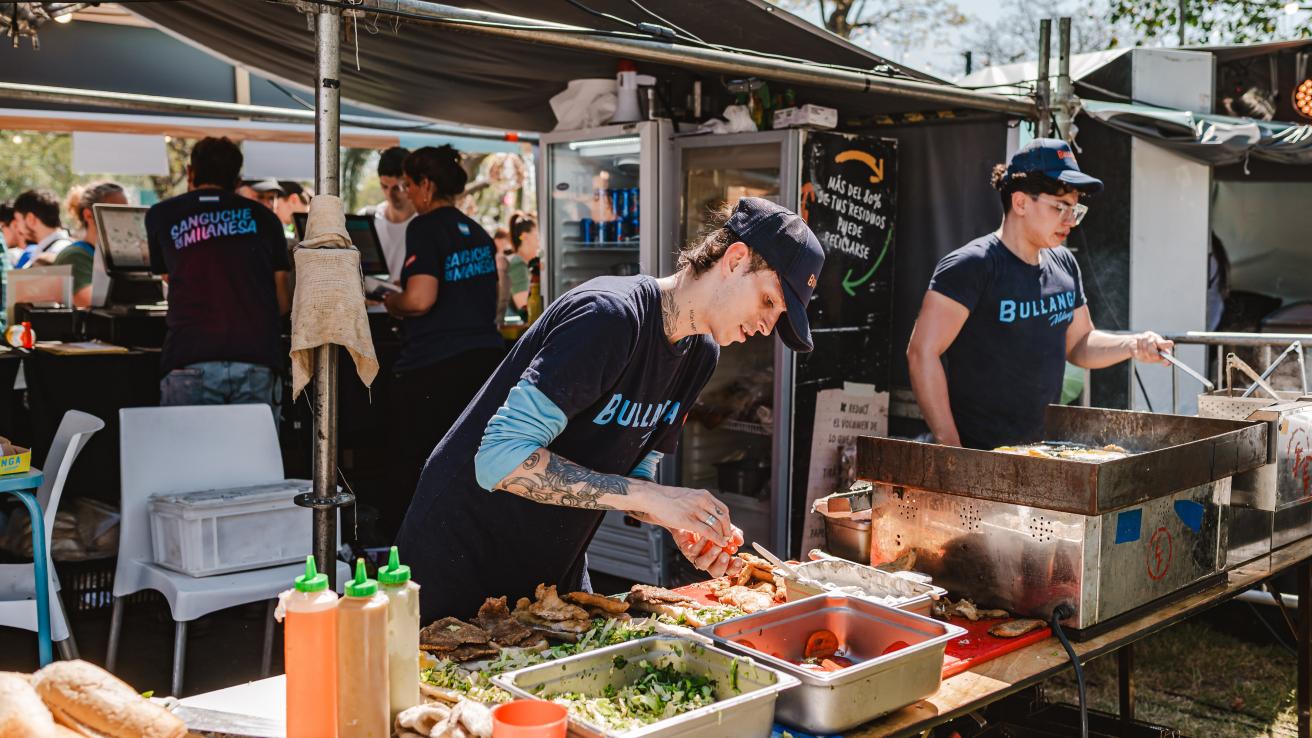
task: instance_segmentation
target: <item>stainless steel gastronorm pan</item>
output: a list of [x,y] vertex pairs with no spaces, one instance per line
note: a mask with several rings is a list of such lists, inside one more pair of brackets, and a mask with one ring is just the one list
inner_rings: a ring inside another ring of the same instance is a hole
[[768,738],[773,724],[777,694],[798,684],[796,678],[737,654],[681,638],[657,636],[632,641],[529,667],[494,677],[493,682],[518,697],[541,699],[568,692],[598,695],[608,686],[620,687],[635,681],[642,672],[638,662],[644,660],[661,665],[673,665],[699,675],[708,675],[715,680],[717,701],[711,705],[626,732],[612,732],[570,716],[570,735],[586,738],[664,738],[676,736],[680,738]]
[[[780,695],[775,717],[780,721],[812,733],[835,733],[847,730],[932,694],[939,688],[946,644],[967,632],[959,627],[855,597],[827,593],[698,629],[717,643],[742,652],[798,680],[801,685]],[[801,660],[809,635],[822,628],[833,632],[855,665],[829,674],[813,671],[792,663]],[[906,645],[884,653],[900,643]]]

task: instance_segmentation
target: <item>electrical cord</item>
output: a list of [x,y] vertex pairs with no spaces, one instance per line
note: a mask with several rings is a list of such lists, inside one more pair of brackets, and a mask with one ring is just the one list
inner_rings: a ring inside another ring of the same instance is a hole
[[1076,613],[1068,604],[1062,604],[1054,608],[1049,621],[1051,629],[1057,636],[1070,659],[1073,665],[1077,683],[1080,716],[1081,738],[1089,738],[1086,688],[1082,666],[1075,652],[1071,643],[1060,625],[1060,620],[1071,617]]

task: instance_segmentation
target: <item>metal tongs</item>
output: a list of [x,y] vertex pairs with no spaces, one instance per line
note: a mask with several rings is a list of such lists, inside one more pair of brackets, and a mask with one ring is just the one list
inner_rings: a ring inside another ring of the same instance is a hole
[[1209,380],[1182,361],[1178,359],[1168,350],[1159,351],[1160,356],[1173,366],[1181,370],[1202,384],[1207,391],[1213,391],[1215,387],[1214,383]]
[[1266,381],[1275,371],[1287,356],[1293,353],[1297,359],[1303,396],[1308,395],[1307,375],[1303,349],[1300,341],[1294,341],[1268,366],[1260,376],[1245,362],[1232,353],[1228,354],[1226,359],[1227,385],[1231,387],[1230,374],[1231,369],[1238,369],[1254,382],[1239,396],[1244,398],[1249,397],[1259,386],[1273,398],[1277,400],[1281,399]]

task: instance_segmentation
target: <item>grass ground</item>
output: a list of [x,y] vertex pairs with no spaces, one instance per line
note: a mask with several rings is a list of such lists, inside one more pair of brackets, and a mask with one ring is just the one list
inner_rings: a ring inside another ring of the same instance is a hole
[[[1234,602],[1206,616],[1183,623],[1135,644],[1136,718],[1174,728],[1184,735],[1200,738],[1258,738],[1296,736],[1297,720],[1295,696],[1297,662],[1294,654],[1275,640],[1277,635],[1292,644],[1292,637],[1272,607],[1256,611],[1248,605]],[[1100,658],[1084,667],[1090,708],[1117,713],[1117,665],[1115,655]],[[1049,701],[1077,703],[1077,690],[1073,673],[1069,671],[1045,685]],[[1264,617],[1277,633],[1270,633],[1259,619]]]

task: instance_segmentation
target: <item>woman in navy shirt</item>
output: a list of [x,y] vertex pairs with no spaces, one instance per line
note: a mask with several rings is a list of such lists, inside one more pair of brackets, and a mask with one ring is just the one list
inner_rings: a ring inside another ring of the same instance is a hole
[[482,227],[455,207],[455,200],[464,190],[468,177],[461,165],[459,152],[449,146],[420,148],[407,156],[402,166],[408,193],[419,215],[406,228],[406,254],[401,273],[402,292],[389,294],[384,302],[389,312],[402,320],[402,346],[393,377],[394,417],[401,420],[394,483],[389,499],[379,501],[383,534],[394,534],[413,494],[423,463],[503,357],[504,342],[496,326],[497,276],[494,241]]

